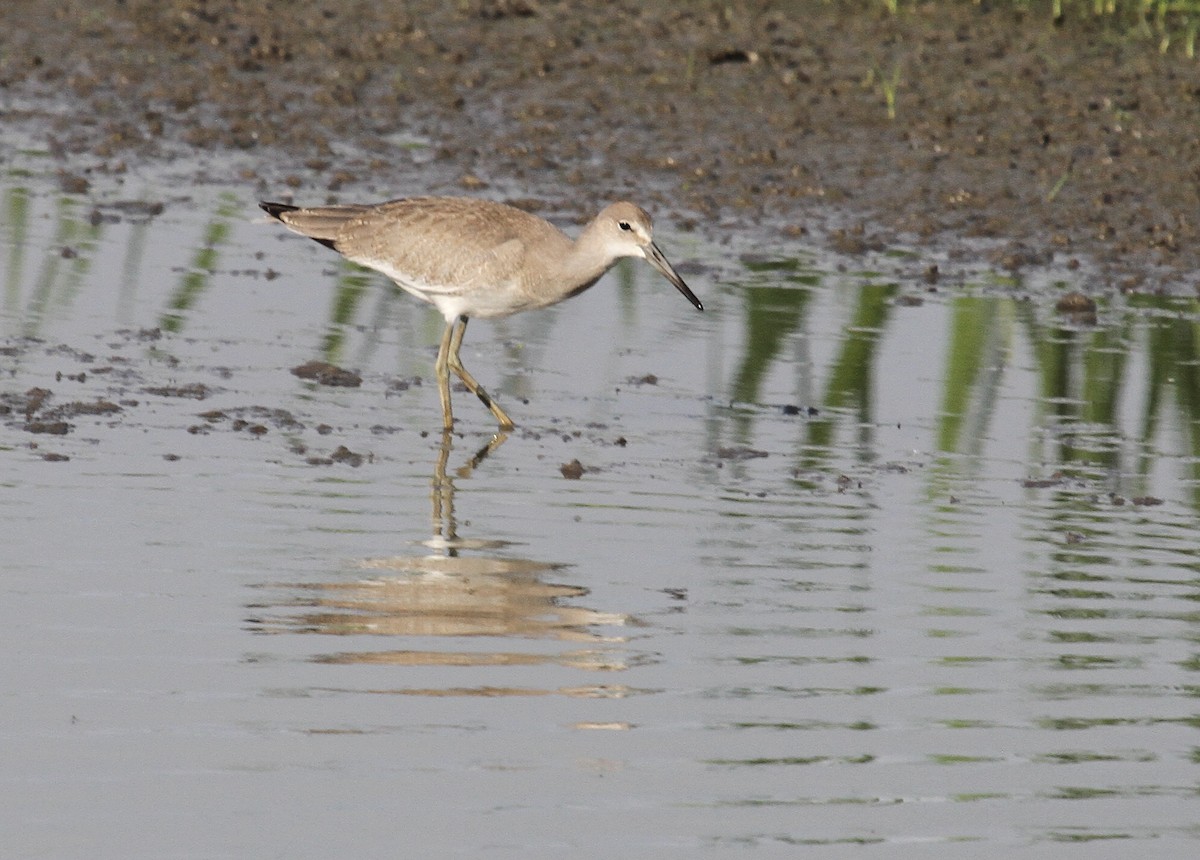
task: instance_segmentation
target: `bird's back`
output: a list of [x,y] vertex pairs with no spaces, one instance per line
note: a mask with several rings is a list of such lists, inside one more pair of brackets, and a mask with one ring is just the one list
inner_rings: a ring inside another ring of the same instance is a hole
[[481,277],[497,280],[510,278],[517,273],[504,267],[514,265],[527,251],[545,246],[557,251],[571,242],[563,233],[542,219],[512,207],[491,201],[462,198],[440,198],[428,197],[395,201],[375,207],[346,225],[338,249],[351,258],[367,258],[411,266],[414,275],[423,279],[463,284]]
[[414,197],[377,204],[295,208],[266,203],[262,207],[294,231],[327,245],[353,261],[384,273],[409,293],[437,305],[448,319],[461,314],[486,317],[502,316],[546,303],[539,288],[546,279],[545,268],[568,254],[573,241],[547,221],[515,208],[489,200],[449,197]]

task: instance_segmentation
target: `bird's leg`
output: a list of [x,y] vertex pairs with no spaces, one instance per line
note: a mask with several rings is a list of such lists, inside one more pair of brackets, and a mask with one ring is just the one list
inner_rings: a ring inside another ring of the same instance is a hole
[[451,349],[452,337],[457,321],[447,323],[441,342],[435,365],[435,374],[437,378],[443,414],[443,424],[444,430],[449,431],[453,426],[453,419],[451,407],[449,381],[449,357]]
[[[512,421],[463,366],[459,356],[459,352],[468,321],[467,316],[459,316],[456,327],[450,340],[447,361],[448,367],[460,377],[469,390],[473,392],[498,420],[501,431],[513,430],[515,426]],[[444,410],[448,420],[449,410],[448,406]],[[448,405],[448,392],[445,396]],[[446,342],[443,338],[443,348]]]

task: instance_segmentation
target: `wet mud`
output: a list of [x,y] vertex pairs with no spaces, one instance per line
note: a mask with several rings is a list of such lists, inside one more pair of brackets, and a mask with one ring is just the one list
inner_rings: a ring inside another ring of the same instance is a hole
[[583,219],[599,200],[634,197],[677,226],[720,237],[747,226],[853,253],[898,245],[940,251],[941,267],[918,261],[914,274],[935,282],[959,264],[1009,271],[1085,263],[1077,288],[1086,291],[1195,291],[1200,165],[1200,64],[1113,23],[1074,18],[1055,24],[1045,9],[1017,10],[1006,4],[903,4],[899,16],[867,2],[605,3],[498,0],[372,4],[90,0],[57,4],[38,16],[26,2],[1,7],[0,103],[4,121],[56,155],[63,192],[89,196],[154,160],[211,180],[258,185],[262,191],[316,201],[435,192],[488,193],[558,217]]
[[[212,449],[198,449],[185,442],[186,437],[220,436],[264,443],[260,454],[266,461],[320,467],[359,467],[380,461],[375,451],[363,447],[364,439],[379,439],[405,433],[421,440],[436,440],[441,434],[430,429],[378,423],[360,426],[350,415],[346,426],[332,426],[303,407],[292,409],[257,403],[236,403],[215,407],[205,401],[238,396],[237,371],[197,365],[162,351],[150,357],[137,357],[136,348],[153,339],[148,330],[124,330],[114,334],[108,346],[117,351],[104,355],[34,338],[13,338],[2,341],[0,354],[20,366],[48,362],[60,369],[45,372],[48,384],[0,392],[0,428],[10,431],[7,441],[0,441],[0,450],[18,449],[49,463],[70,462],[75,454],[93,451],[111,431],[137,431],[145,435],[133,445],[142,454],[158,452],[168,461],[212,455]],[[519,438],[573,443],[584,439],[590,447],[625,448],[626,440],[601,424],[590,424],[584,429],[569,429],[574,422],[569,417],[563,427],[519,428],[513,432]],[[358,387],[364,378],[328,362],[313,361],[292,368],[292,372],[309,386]],[[421,398],[430,390],[419,377],[393,378],[374,376],[369,385],[384,400],[406,394]],[[601,470],[575,460],[557,469],[569,480]],[[180,376],[216,376],[230,387],[198,381],[182,382]],[[453,431],[452,439],[462,439],[478,432],[471,428]],[[454,389],[464,394],[465,385]]]
[[[32,360],[45,356],[88,365],[75,373],[55,372],[56,389],[36,386],[23,391],[0,392],[0,426],[16,432],[12,437],[35,456],[49,462],[69,462],[72,454],[55,448],[56,443],[65,443],[68,451],[87,450],[107,428],[143,429],[154,426],[153,414],[169,415],[170,432],[202,437],[216,432],[255,438],[273,436],[278,440],[265,455],[314,466],[347,465],[355,468],[373,460],[373,454],[354,451],[338,441],[339,429],[282,408],[252,405],[195,411],[195,405],[222,390],[201,382],[160,384],[154,379],[156,367],[172,371],[181,365],[165,354],[150,362],[136,362],[116,354],[103,360],[92,354],[33,340],[6,344],[4,354],[13,359]],[[126,332],[126,345],[143,340],[136,332]],[[167,460],[180,460],[178,453],[168,452],[162,455]],[[152,451],[157,443],[146,442],[143,447]],[[386,430],[375,428],[376,436]]]

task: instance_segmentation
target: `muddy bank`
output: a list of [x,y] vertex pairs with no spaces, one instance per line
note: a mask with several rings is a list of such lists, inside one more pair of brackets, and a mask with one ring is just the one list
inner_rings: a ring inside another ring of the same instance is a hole
[[0,102],[4,122],[46,142],[59,160],[65,190],[84,194],[148,159],[186,161],[203,152],[205,175],[315,200],[460,190],[523,199],[530,208],[582,217],[591,198],[636,197],[668,219],[718,235],[751,223],[852,251],[898,242],[947,249],[977,263],[977,238],[995,240],[984,262],[1010,271],[1080,258],[1100,264],[1081,290],[1196,290],[1200,163],[1200,63],[1083,19],[1055,27],[1047,17],[972,4],[929,4],[892,17],[868,3],[595,4],[522,0],[364,4],[92,0],[50,7],[39,17],[24,2],[1,8]]

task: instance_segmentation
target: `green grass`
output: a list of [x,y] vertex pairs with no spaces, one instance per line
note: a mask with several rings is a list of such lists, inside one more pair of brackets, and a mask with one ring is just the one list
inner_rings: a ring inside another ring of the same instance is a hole
[[[1009,5],[1036,15],[1044,15],[1048,21],[1068,28],[1074,22],[1091,19],[1110,24],[1134,36],[1157,40],[1159,50],[1164,53],[1176,46],[1189,58],[1194,58],[1197,35],[1200,30],[1200,0],[1008,0]],[[917,0],[877,0],[886,11],[894,15],[900,14],[906,5],[912,5]],[[956,0],[978,4],[981,0]]]

